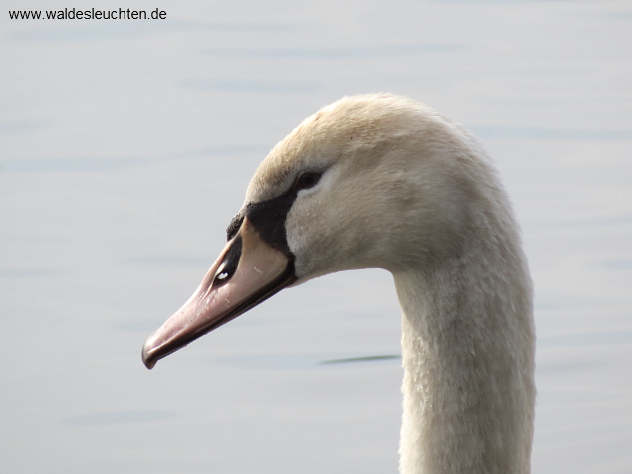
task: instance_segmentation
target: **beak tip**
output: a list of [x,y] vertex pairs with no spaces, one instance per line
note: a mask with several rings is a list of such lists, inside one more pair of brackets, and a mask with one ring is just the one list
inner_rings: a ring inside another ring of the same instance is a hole
[[152,369],[158,359],[153,356],[151,349],[150,338],[144,343],[141,353],[142,360],[147,369]]
[[[141,353],[142,362],[148,369],[152,369],[158,360],[185,346],[199,337],[229,321],[271,296],[295,280],[293,257],[271,246],[263,240],[256,229],[244,218],[238,235],[228,242],[201,282],[194,294],[151,335],[145,340]],[[214,286],[216,273],[222,264],[224,269],[220,273],[225,280]]]

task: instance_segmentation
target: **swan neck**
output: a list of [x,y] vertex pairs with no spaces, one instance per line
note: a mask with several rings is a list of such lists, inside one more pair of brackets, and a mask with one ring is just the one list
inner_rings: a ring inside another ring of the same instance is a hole
[[[477,254],[464,256],[425,272],[408,271],[395,274],[395,283],[402,308],[403,412],[400,446],[400,473],[405,474],[483,474],[529,474],[535,390],[533,381],[534,331],[532,319],[530,282],[524,261],[520,251],[502,256],[504,262],[494,262]],[[504,269],[494,272],[489,268]]]

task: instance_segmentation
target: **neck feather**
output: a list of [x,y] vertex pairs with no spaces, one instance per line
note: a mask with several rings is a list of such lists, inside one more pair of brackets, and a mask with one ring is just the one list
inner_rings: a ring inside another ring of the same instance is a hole
[[400,450],[400,473],[405,474],[488,474],[529,474],[535,391],[533,376],[534,364],[534,330],[532,317],[531,288],[525,261],[515,235],[514,245],[485,249],[485,245],[468,249],[459,257],[421,271],[403,271],[393,274],[402,310],[402,346],[404,373],[402,390],[404,395]]

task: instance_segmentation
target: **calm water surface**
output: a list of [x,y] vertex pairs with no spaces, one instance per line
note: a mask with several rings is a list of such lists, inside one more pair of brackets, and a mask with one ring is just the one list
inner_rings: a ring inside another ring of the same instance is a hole
[[0,471],[10,473],[188,473],[303,472],[396,473],[400,399],[399,310],[389,274],[377,270],[339,273],[285,292],[148,371],[141,366],[140,347],[145,337],[188,297],[223,244],[225,226],[241,204],[248,179],[269,148],[307,114],[347,93],[393,91],[422,100],[472,129],[495,158],[520,218],[536,287],[538,401],[533,465],[536,473],[632,473],[632,313],[632,189],[632,7],[629,2],[409,2],[386,4],[377,2],[259,3],[235,7],[198,1],[169,8],[167,22],[10,22],[5,15],[0,46],[4,63],[0,92],[0,312],[2,319]]

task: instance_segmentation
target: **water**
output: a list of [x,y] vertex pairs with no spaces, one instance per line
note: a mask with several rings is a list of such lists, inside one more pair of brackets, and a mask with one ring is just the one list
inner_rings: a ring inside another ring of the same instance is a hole
[[629,365],[632,355],[631,305],[632,239],[632,88],[632,9],[628,2],[452,2],[433,3],[321,2],[310,5],[286,2],[233,6],[195,2],[168,8],[167,22],[3,22],[1,48],[4,61],[0,99],[0,243],[0,306],[3,330],[0,453],[3,473],[198,472],[243,473],[268,469],[277,472],[396,472],[400,408],[399,311],[389,274],[377,270],[336,274],[281,293],[246,315],[163,361],[150,373],[140,363],[140,347],[145,337],[188,297],[224,244],[224,229],[241,204],[248,179],[269,148],[309,113],[345,94],[387,90],[421,99],[471,129],[495,158],[520,218],[536,288],[538,402],[533,462],[535,473],[628,473],[632,467],[632,385]]

